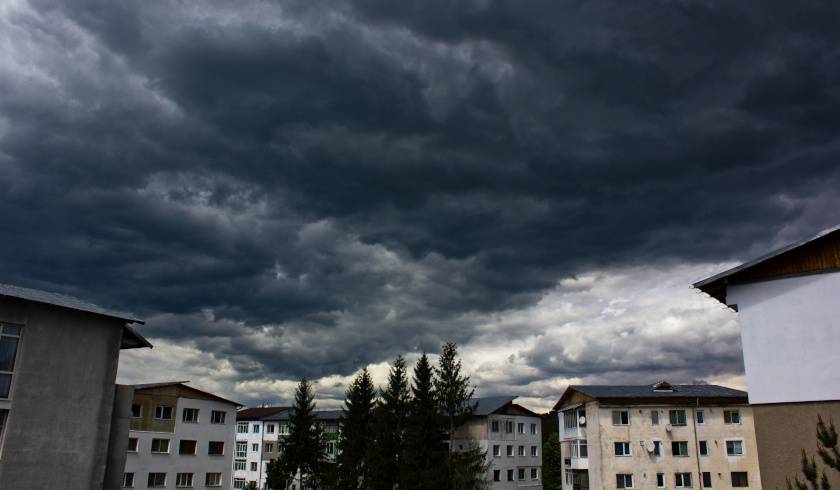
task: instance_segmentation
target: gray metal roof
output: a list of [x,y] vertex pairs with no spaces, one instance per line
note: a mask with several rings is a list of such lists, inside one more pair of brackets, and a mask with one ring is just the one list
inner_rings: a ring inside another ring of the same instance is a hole
[[[314,412],[317,419],[324,420],[339,420],[344,412],[341,410],[317,410]],[[293,407],[288,409],[262,418],[262,420],[288,420],[295,411]]]
[[238,407],[242,407],[242,404],[209,392],[187,385],[188,381],[173,381],[169,382],[164,382],[140,384],[132,385],[136,392],[146,389],[150,389],[173,386],[179,386],[193,392],[198,392],[217,400],[224,402],[229,403]]
[[97,314],[117,319],[122,320],[128,323],[136,323],[143,324],[144,322],[130,315],[123,313],[105,309],[99,306],[76,298],[68,295],[57,293],[33,289],[7,284],[0,283],[0,296],[6,296],[46,304]]
[[770,259],[776,257],[801,246],[818,239],[829,235],[840,230],[840,225],[821,231],[814,236],[788,245],[757,258],[697,282],[692,285],[696,288],[701,288],[716,281],[726,278],[737,273],[753,267]]
[[673,391],[653,391],[653,385],[573,385],[569,387],[595,398],[654,398],[713,397],[717,398],[726,397],[740,398],[748,396],[747,392],[717,385],[701,384],[697,385],[673,385]]
[[190,382],[187,380],[183,381],[179,381],[165,382],[154,383],[138,384],[132,385],[135,390],[139,390],[146,389],[164,387],[178,385],[182,385]]
[[480,416],[490,415],[501,408],[507,405],[517,398],[516,396],[491,396],[493,397],[475,398],[471,399],[468,403],[470,406],[477,403],[472,412],[473,415]]

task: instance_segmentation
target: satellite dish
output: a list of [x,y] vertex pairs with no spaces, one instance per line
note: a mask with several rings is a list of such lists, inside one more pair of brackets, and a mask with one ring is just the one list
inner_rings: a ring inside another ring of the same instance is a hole
[[580,426],[585,426],[586,424],[586,417],[584,416],[580,416],[578,420],[579,427]]
[[672,428],[672,426],[670,423],[665,425],[665,429],[667,432],[671,432]]
[[653,453],[655,450],[655,443],[652,441],[648,441],[645,445],[645,449],[646,449],[648,453]]

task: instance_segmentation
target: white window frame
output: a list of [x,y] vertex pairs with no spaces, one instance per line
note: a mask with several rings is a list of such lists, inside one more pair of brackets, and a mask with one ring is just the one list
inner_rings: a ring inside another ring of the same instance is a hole
[[[222,483],[222,473],[216,472],[209,472],[205,474],[205,487],[221,487]],[[213,476],[215,481],[211,482],[211,475]]]
[[[713,486],[713,480],[712,473],[708,471],[704,471],[700,473],[700,487],[703,488],[712,488]],[[706,483],[705,479],[706,475],[708,475],[709,481],[709,485],[706,485]]]
[[[725,444],[726,456],[731,458],[735,457],[739,458],[746,455],[746,447],[745,442],[743,438],[731,438],[729,439],[725,439]],[[740,444],[740,453],[734,453],[730,454],[729,447],[729,443],[736,443],[736,442]]]
[[[182,423],[191,423],[195,424],[199,423],[200,409],[196,408],[188,407],[184,407],[182,410]],[[188,419],[187,416],[188,412],[190,414],[194,414],[194,419],[192,418]]]
[[525,446],[523,445],[519,445],[518,448],[518,456],[523,457],[525,456]]
[[530,426],[531,433],[532,435],[536,435],[538,433],[537,424],[535,423],[531,423]]
[[[669,417],[669,422],[672,426],[676,427],[687,426],[687,415],[685,409],[669,409],[668,413]],[[680,418],[682,419],[680,422]]]
[[[166,438],[152,438],[150,445],[150,450],[151,454],[170,454],[171,448],[171,444],[170,439]],[[166,441],[166,451],[155,450],[155,441]]]
[[[173,420],[173,407],[164,405],[157,405],[155,408],[155,414],[154,418],[157,420]],[[169,417],[164,417],[166,409],[169,409]]]
[[255,435],[256,434],[260,433],[260,424],[253,424],[252,431]]
[[[702,440],[698,441],[698,456],[703,457],[708,457],[709,455],[709,445],[707,440]],[[703,450],[704,445],[705,447],[705,453]]]
[[501,446],[499,445],[493,445],[493,456],[496,457],[500,457],[501,455]]
[[[614,444],[614,457],[632,457],[632,450],[631,443],[627,441],[615,441]],[[619,454],[619,447],[621,447],[621,451]]]
[[[739,409],[725,409],[723,411],[724,425],[741,425],[741,415]],[[730,421],[726,422],[727,413],[728,415],[729,413]],[[733,421],[732,415],[734,415],[736,419],[737,417],[737,421]]]
[[[691,472],[675,472],[675,488],[693,488],[693,480]],[[688,480],[688,484],[686,486],[686,476]]]
[[265,426],[265,433],[268,434],[274,434],[275,430],[275,424],[273,423],[267,423]]
[[666,482],[666,478],[665,473],[656,473],[656,482],[657,488],[665,488],[667,483]]
[[[165,488],[167,484],[167,473],[157,472],[149,472],[147,479],[147,488]],[[154,485],[151,481],[154,475],[163,475],[163,482],[160,484],[154,483]]]
[[700,425],[705,425],[705,411],[703,410],[696,410],[695,413],[695,419],[697,424]]
[[[632,473],[628,474],[626,473],[620,473],[616,475],[616,480],[617,488],[622,489],[630,489],[634,488],[634,477]],[[623,479],[621,485],[618,485],[619,478]],[[629,476],[629,486],[627,482]]]
[[122,486],[124,488],[134,488],[135,484],[134,479],[135,481],[135,473],[133,472],[124,472],[124,474]]
[[[138,419],[142,418],[143,414],[143,405],[140,403],[132,403],[131,408],[131,418],[134,419]],[[136,416],[134,413],[134,408],[135,406],[140,408]]]
[[499,420],[491,420],[490,424],[491,426],[491,432],[494,433],[499,433],[500,431],[500,425]]
[[[127,452],[134,453],[138,453],[139,451],[139,438],[135,437],[129,437],[129,444],[127,450]],[[135,445],[134,449],[131,449],[131,440],[135,441]]]
[[227,412],[219,410],[211,410],[211,424],[224,425],[226,422],[226,416]]
[[248,432],[249,426],[248,422],[237,422],[236,433],[241,434],[247,434]]
[[[208,441],[208,450],[207,455],[210,456],[224,456],[225,452],[225,441],[220,441],[214,440],[212,441]],[[221,444],[222,451],[218,453],[210,453],[213,443],[216,443]]]
[[[630,410],[613,410],[611,415],[612,419],[612,426],[626,426],[630,425]],[[616,419],[618,419],[618,423],[616,423]],[[618,417],[615,416],[618,415]]]
[[176,488],[193,488],[193,479],[194,473],[184,472],[182,473],[176,473]]
[[513,457],[515,453],[514,452],[514,446],[512,445],[507,445],[506,448],[506,456],[509,457]]
[[[235,457],[236,458],[246,458],[248,450],[247,449],[247,442],[236,442]],[[239,449],[242,448],[241,450]]]
[[[672,457],[684,458],[689,457],[688,441],[671,441],[672,443],[671,453]],[[682,448],[684,444],[684,446],[686,450],[686,454],[676,454],[673,449],[674,448],[674,444],[678,444],[678,447]]]
[[520,422],[518,423],[517,424],[517,433],[521,434],[525,434],[525,424],[521,422]]
[[247,465],[247,460],[238,458],[234,460],[234,471],[246,471]]
[[538,446],[532,445],[531,448],[531,457],[538,457],[539,453],[538,452]]

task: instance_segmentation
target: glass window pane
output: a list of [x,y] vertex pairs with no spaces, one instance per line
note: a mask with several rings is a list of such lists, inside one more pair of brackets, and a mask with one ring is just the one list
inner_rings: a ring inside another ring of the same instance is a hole
[[0,339],[0,371],[13,371],[14,364],[19,338],[3,336]]
[[10,374],[0,374],[0,398],[8,398],[9,396],[10,389],[12,377]]
[[3,334],[20,336],[20,332],[21,330],[20,326],[14,325],[5,324],[3,325],[2,326],[2,330]]

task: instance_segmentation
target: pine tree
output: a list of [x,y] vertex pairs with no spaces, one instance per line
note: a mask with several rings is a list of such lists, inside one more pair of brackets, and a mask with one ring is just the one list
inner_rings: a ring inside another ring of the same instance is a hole
[[266,479],[265,488],[273,490],[281,490],[288,487],[289,475],[285,474],[283,466],[284,465],[280,458],[269,461],[266,470]]
[[375,392],[372,380],[366,367],[354,380],[346,392],[345,406],[341,420],[342,426],[342,437],[339,443],[340,452],[338,458],[339,486],[344,489],[368,488],[369,484],[370,469],[368,465],[372,446],[373,413],[375,401]]
[[415,366],[412,387],[412,398],[407,421],[406,442],[403,458],[405,469],[399,489],[440,489],[449,487],[445,471],[446,459],[446,451],[442,444],[443,437],[438,409],[438,405],[433,386],[433,368],[424,352]]
[[380,401],[375,408],[374,417],[374,440],[371,464],[372,468],[369,474],[371,490],[392,490],[401,480],[400,475],[404,474],[403,464],[400,458],[404,448],[405,433],[410,399],[406,365],[403,356],[398,356],[393,362],[390,370],[386,389],[380,393]]
[[300,471],[301,486],[317,486],[324,468],[326,447],[320,426],[316,419],[314,397],[310,383],[305,378],[300,381],[295,394],[295,403],[290,413],[290,435],[284,439],[280,461],[280,470],[286,485],[293,480],[296,474]]
[[[454,342],[449,342],[443,345],[439,363],[434,381],[435,392],[440,412],[444,417],[445,429],[450,439],[454,437],[456,429],[464,423],[475,408],[469,404],[475,390],[470,385],[468,376],[461,373],[462,362],[458,359],[457,346]],[[469,463],[469,458],[463,457],[457,458],[457,462],[453,456],[454,448],[450,441],[447,457],[447,469],[450,476],[450,480],[454,480],[456,472],[461,480],[465,478],[468,468],[456,468],[454,464],[465,464],[474,469],[478,466]]]
[[556,433],[543,444],[542,481],[544,490],[559,490],[562,485],[562,467],[561,446]]

